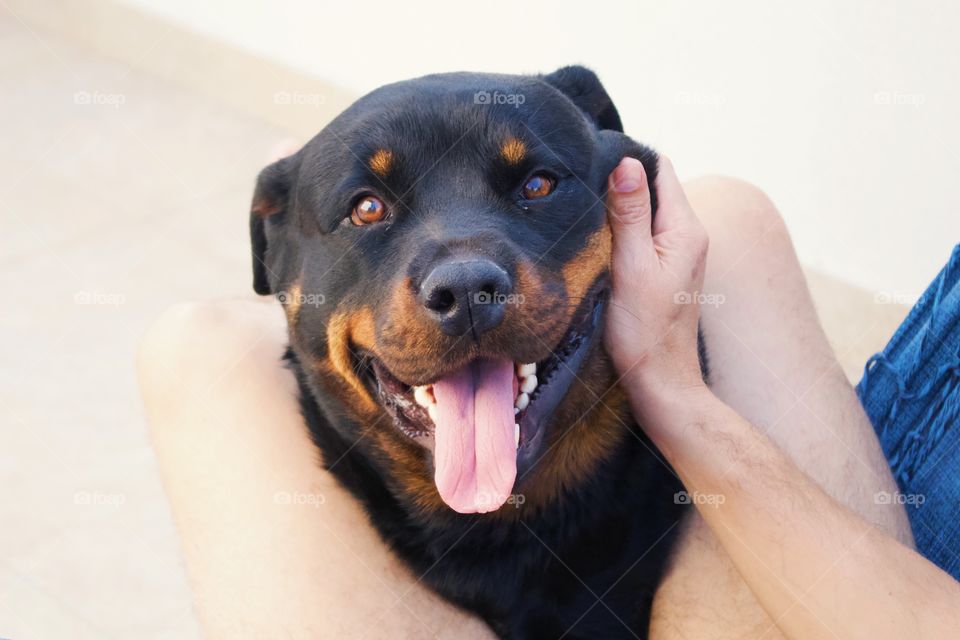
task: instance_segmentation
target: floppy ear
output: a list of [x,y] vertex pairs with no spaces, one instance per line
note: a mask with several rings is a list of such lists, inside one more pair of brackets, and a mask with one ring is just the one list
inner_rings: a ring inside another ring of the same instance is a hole
[[623,132],[623,127],[618,112],[595,72],[582,66],[574,65],[561,68],[550,74],[543,76],[544,80],[569,97],[580,109],[586,113],[599,128]]
[[266,295],[271,293],[270,278],[271,273],[267,263],[269,228],[281,224],[285,219],[290,203],[296,167],[299,163],[299,153],[266,166],[258,176],[250,212],[250,230],[253,264],[253,288],[257,294]]
[[[597,126],[601,130],[598,137],[600,156],[597,163],[599,184],[604,184],[609,174],[623,158],[628,156],[640,160],[644,167],[650,186],[655,184],[658,168],[658,156],[654,150],[635,141],[623,133],[623,127],[617,110],[598,77],[594,72],[582,66],[576,65],[561,68],[542,78],[547,82],[569,97]],[[655,187],[651,189],[651,204],[654,215],[656,213],[658,201]]]

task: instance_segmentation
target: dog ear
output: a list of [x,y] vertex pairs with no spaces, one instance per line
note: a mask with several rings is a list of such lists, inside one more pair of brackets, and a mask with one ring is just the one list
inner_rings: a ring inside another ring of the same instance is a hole
[[[543,77],[543,79],[566,95],[584,112],[590,117],[600,130],[599,139],[600,157],[595,166],[599,169],[598,184],[604,184],[609,174],[623,158],[628,156],[640,160],[643,165],[650,185],[654,185],[658,170],[658,155],[654,150],[633,140],[623,133],[623,127],[617,110],[598,77],[594,72],[582,66],[575,65],[563,67],[554,72]],[[651,190],[651,207],[655,216],[657,210],[658,200],[655,186]]]
[[543,79],[570,98],[581,110],[585,112],[600,129],[612,130],[622,132],[623,128],[618,112],[598,77],[593,71],[582,66],[574,65],[561,68],[543,77]]
[[253,288],[257,294],[266,295],[271,293],[269,270],[267,262],[269,228],[282,223],[291,204],[292,188],[299,160],[299,153],[277,161],[261,170],[258,176],[251,206],[250,219],[250,231],[253,265]]

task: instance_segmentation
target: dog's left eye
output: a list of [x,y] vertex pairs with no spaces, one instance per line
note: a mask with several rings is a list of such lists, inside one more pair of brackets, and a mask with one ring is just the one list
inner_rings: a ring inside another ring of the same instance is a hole
[[388,211],[387,207],[383,201],[373,195],[369,195],[364,197],[355,204],[351,213],[351,220],[354,225],[359,226],[367,225],[381,221],[386,218]]
[[535,199],[544,197],[550,194],[554,189],[557,181],[552,177],[544,173],[537,173],[530,177],[524,185],[522,192],[525,199]]

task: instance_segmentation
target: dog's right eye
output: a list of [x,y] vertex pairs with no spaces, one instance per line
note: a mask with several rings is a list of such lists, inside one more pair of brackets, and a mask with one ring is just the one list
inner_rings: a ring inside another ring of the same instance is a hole
[[388,211],[386,204],[380,199],[372,195],[368,195],[360,199],[353,207],[350,218],[352,223],[357,226],[362,226],[382,221],[387,217]]

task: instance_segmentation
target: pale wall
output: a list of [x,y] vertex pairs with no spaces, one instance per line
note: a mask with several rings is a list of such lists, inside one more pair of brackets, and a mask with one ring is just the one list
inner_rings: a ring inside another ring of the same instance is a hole
[[456,2],[398,3],[243,2],[179,0],[124,0],[208,34],[360,92],[394,80],[443,70],[548,71],[562,64],[583,63],[599,72],[619,107],[629,133],[669,153],[685,178],[711,171],[741,176],[762,186],[781,207],[805,263],[868,288],[902,298],[917,295],[960,239],[960,139],[958,83],[960,4],[941,2],[700,3],[482,2],[469,14]]

